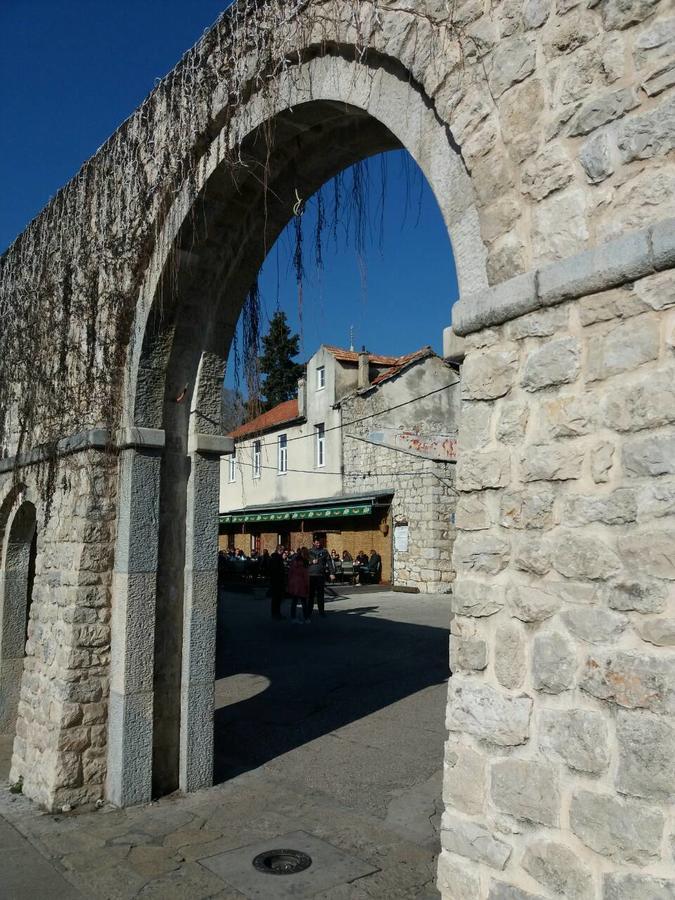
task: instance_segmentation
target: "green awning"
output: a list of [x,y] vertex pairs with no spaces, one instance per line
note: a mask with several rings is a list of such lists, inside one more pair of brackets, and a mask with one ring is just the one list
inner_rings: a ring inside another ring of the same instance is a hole
[[372,503],[348,504],[318,508],[283,510],[271,512],[257,511],[249,513],[225,514],[219,516],[220,525],[244,523],[256,523],[292,521],[315,519],[370,515],[373,508]]

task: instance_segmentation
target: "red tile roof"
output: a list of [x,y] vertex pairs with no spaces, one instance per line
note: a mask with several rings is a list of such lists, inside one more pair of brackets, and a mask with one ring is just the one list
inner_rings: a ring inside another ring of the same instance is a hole
[[[358,363],[359,352],[344,349],[329,345],[323,345],[324,349],[331,353],[338,361],[345,362],[349,362]],[[385,356],[368,353],[370,363],[377,365],[381,365],[392,366],[396,364],[398,357],[394,356]]]
[[252,420],[243,424],[229,433],[229,436],[236,439],[249,435],[262,432],[272,427],[288,422],[292,422],[299,417],[298,399],[296,398],[281,403],[275,407]]
[[396,358],[395,362],[390,368],[383,372],[372,380],[371,386],[375,386],[393,377],[409,365],[419,359],[423,359],[429,356],[436,355],[429,345],[412,353]]

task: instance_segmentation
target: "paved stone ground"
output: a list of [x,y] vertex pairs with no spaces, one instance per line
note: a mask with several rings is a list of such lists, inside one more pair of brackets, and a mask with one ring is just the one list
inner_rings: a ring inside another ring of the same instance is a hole
[[[3,791],[0,800],[0,864],[3,874],[3,898],[83,897],[92,898],[240,898],[244,896],[199,862],[225,852],[264,840],[303,830],[378,870],[349,884],[320,889],[314,896],[328,900],[439,897],[434,885],[439,821],[446,693],[449,597],[357,590],[328,602],[328,616],[303,627],[270,620],[263,592],[222,595],[216,697],[216,787],[187,797],[171,797],[141,808],[53,816],[41,814],[26,800]],[[13,861],[8,869],[2,864],[5,856]]]

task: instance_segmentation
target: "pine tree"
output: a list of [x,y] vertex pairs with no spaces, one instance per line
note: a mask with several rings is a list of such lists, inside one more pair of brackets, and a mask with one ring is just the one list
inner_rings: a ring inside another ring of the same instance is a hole
[[259,358],[260,372],[264,379],[261,385],[261,393],[265,410],[269,410],[280,403],[293,398],[297,391],[297,382],[304,372],[304,366],[293,361],[299,350],[300,339],[298,334],[291,334],[284,311],[277,311],[271,319],[268,333],[262,340],[264,353]]

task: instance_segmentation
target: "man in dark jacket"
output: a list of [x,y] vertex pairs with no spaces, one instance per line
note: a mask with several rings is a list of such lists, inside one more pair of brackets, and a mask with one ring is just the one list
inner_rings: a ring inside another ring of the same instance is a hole
[[284,598],[285,592],[285,568],[281,552],[284,548],[278,547],[270,556],[267,565],[267,575],[269,579],[269,595],[271,599],[271,614],[273,619],[281,619],[281,604]]
[[313,541],[313,546],[309,552],[310,559],[309,568],[309,578],[308,621],[311,617],[314,606],[314,600],[316,599],[320,617],[325,617],[325,579],[327,575],[334,581],[334,567],[330,555],[326,549],[321,546],[321,542],[317,539]]

